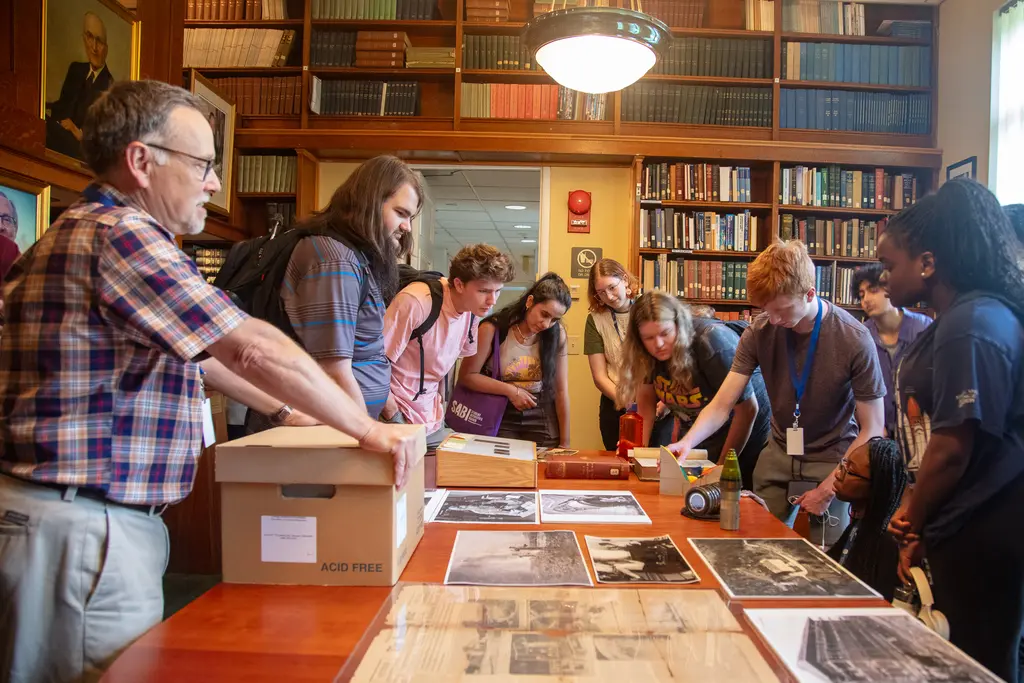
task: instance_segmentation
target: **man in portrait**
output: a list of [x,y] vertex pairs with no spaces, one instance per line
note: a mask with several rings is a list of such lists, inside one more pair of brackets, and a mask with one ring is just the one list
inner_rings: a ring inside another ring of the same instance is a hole
[[47,147],[62,154],[78,159],[82,158],[80,143],[82,136],[81,126],[90,105],[113,84],[114,79],[106,63],[108,54],[107,31],[103,21],[94,12],[85,12],[82,34],[87,62],[70,62],[61,90],[59,99],[47,105]]
[[0,189],[0,236],[4,236],[12,241],[16,241],[18,230],[18,215],[17,210],[12,200]]

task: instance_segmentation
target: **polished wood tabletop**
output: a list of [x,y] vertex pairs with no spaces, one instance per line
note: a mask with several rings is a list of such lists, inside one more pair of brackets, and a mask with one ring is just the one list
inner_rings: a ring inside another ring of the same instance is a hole
[[[391,588],[235,585],[221,583],[144,635],[119,657],[102,679],[103,683],[235,682],[274,681],[332,682],[391,592]],[[697,521],[681,515],[682,497],[659,496],[657,482],[639,482],[631,473],[629,481],[545,479],[540,465],[540,489],[632,490],[653,524],[542,525],[544,529],[570,529],[576,531],[585,555],[584,535],[620,537],[670,535],[701,579],[699,583],[679,587],[721,589],[719,582],[686,540],[690,537],[796,537],[795,533],[750,499],[741,500],[741,529],[737,532],[721,531],[717,521]],[[403,582],[442,583],[458,529],[540,529],[539,525],[487,525],[431,523],[425,526],[425,533],[401,578]],[[836,606],[835,600],[784,600],[785,606]],[[779,606],[781,602],[760,600],[729,604],[737,615],[742,605],[750,607]],[[789,677],[763,644],[757,643],[783,681]],[[884,606],[881,600],[843,600],[842,606]],[[433,458],[427,458],[427,488],[433,487]]]

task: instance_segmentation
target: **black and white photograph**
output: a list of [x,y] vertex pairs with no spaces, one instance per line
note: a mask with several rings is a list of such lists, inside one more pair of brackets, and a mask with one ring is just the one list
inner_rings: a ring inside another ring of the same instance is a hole
[[844,683],[852,681],[884,681],[906,683],[941,681],[961,683],[997,683],[998,678],[904,611],[893,608],[849,608],[845,609],[762,609],[744,610],[748,618],[800,683]]
[[592,658],[580,634],[553,636],[540,633],[517,633],[511,635],[511,655],[509,667],[509,674],[521,676],[579,676],[593,673],[591,666]]
[[488,491],[455,491],[449,490],[438,508],[432,521],[442,523],[509,524],[536,524],[538,509],[536,492]]
[[607,491],[541,490],[540,494],[541,502],[541,522],[546,523],[635,523],[652,524],[650,519],[631,492]]
[[593,586],[575,533],[571,531],[470,531],[460,530],[457,535],[446,574],[445,584],[457,584],[503,586],[547,586],[566,585]]
[[424,521],[428,523],[433,522],[436,514],[447,493],[446,489],[429,489],[424,491]]
[[603,538],[586,536],[585,540],[598,583],[696,583],[699,579],[670,537],[666,535],[652,538]]
[[803,539],[778,539],[690,538],[690,542],[725,588],[732,598],[799,598],[840,597],[851,598],[880,597],[876,592]]

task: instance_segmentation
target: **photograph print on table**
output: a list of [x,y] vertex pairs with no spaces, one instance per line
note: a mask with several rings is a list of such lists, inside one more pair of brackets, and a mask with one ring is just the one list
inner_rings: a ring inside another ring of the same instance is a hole
[[571,531],[470,531],[460,530],[457,535],[445,577],[445,584],[460,584],[494,586],[549,586],[566,585],[593,586],[575,533]]
[[446,489],[428,489],[424,491],[424,521],[428,523],[433,521],[436,514],[447,493]]
[[457,491],[449,490],[432,521],[441,523],[486,524],[537,524],[537,492],[487,491]]
[[540,494],[541,504],[541,522],[546,523],[635,523],[652,524],[650,519],[631,492],[625,491],[585,491],[563,490],[541,490]]
[[916,682],[943,681],[961,683],[996,683],[999,679],[958,649],[902,610],[894,608],[839,608],[835,609],[745,609],[746,616],[780,658],[799,683],[845,683],[853,681],[885,681]]
[[806,598],[829,597],[861,598],[880,597],[876,592],[803,539],[791,538],[740,539],[736,538],[690,538],[690,543],[701,556],[732,598]]
[[670,537],[666,535],[652,538],[604,538],[585,536],[585,540],[598,583],[697,583],[699,579]]

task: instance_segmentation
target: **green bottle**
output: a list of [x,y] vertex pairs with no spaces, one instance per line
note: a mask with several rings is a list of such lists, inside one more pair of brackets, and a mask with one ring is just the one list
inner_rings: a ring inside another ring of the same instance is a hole
[[735,450],[730,449],[727,454],[720,478],[721,501],[720,506],[720,529],[735,531],[740,529],[740,513],[739,504],[742,481],[738,460]]

